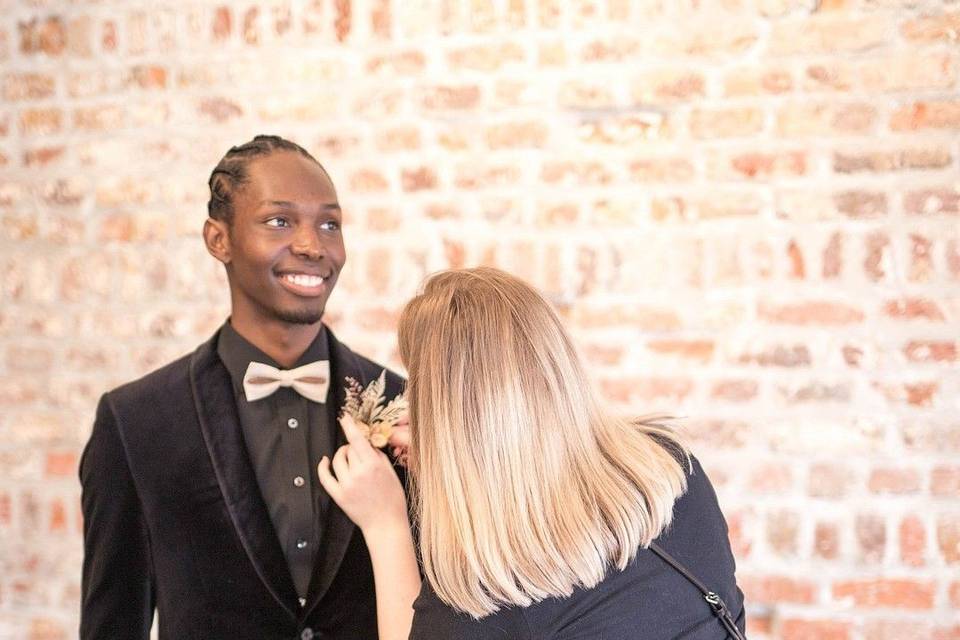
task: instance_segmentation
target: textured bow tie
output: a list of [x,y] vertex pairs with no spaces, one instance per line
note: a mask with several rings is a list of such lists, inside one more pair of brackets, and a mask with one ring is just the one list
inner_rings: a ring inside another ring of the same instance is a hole
[[289,370],[281,370],[267,364],[256,362],[251,362],[246,370],[243,381],[244,392],[248,401],[252,402],[269,396],[281,387],[291,387],[302,396],[317,403],[325,403],[329,385],[329,361],[321,360]]

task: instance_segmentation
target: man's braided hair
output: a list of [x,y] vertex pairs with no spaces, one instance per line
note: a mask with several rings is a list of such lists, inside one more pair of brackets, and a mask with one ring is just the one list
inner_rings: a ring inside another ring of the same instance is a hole
[[208,202],[208,214],[211,218],[231,223],[234,207],[234,197],[249,179],[248,166],[250,161],[255,158],[269,155],[277,151],[288,151],[297,153],[311,160],[323,169],[322,165],[308,152],[296,143],[274,135],[257,135],[251,141],[231,148],[212,171],[208,183],[210,191],[210,198]]

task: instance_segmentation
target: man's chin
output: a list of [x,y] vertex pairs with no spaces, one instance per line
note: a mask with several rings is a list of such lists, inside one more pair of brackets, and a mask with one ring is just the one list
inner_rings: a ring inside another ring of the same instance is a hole
[[275,316],[280,320],[286,323],[292,324],[311,325],[320,322],[323,316],[323,310],[302,309],[300,310],[275,310]]

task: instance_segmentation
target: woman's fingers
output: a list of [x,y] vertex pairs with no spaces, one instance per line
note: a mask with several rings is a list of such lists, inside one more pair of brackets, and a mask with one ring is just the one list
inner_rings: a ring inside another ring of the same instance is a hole
[[332,462],[332,468],[340,485],[349,480],[350,474],[349,462],[347,457],[350,445],[342,445],[334,455]]
[[351,447],[350,456],[356,456],[360,459],[368,458],[369,454],[373,452],[373,448],[368,441],[364,434],[357,425],[353,417],[347,414],[341,417],[339,420],[341,426]]
[[399,424],[394,427],[388,442],[392,447],[405,449],[409,447],[410,443],[410,429],[408,425],[401,425]]
[[330,467],[331,461],[327,456],[323,456],[318,464],[317,469],[319,480],[322,486],[325,490],[335,501],[339,501],[340,491],[339,483],[332,473]]

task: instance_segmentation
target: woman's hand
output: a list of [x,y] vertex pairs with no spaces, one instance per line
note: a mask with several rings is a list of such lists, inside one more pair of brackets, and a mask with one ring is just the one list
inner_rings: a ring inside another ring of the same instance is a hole
[[318,466],[319,482],[338,505],[366,536],[374,530],[399,526],[409,529],[405,496],[399,480],[389,459],[384,453],[372,447],[356,426],[352,417],[344,415],[340,422],[349,443],[340,447],[331,461],[324,455]]
[[410,438],[409,416],[404,413],[393,428],[391,435],[388,441],[393,455],[402,466],[406,467],[408,462]]

